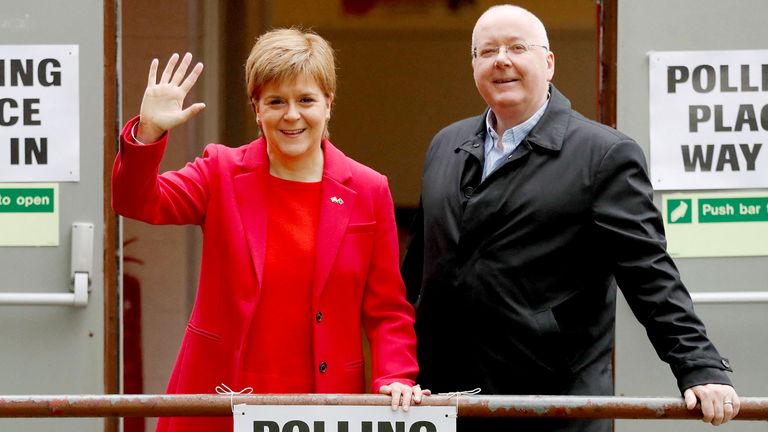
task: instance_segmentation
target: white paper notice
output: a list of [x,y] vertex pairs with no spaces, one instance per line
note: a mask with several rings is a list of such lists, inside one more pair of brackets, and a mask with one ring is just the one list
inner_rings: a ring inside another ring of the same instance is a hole
[[[0,45],[0,182],[52,182],[79,181],[80,173],[79,161],[80,145],[79,110],[79,51],[77,45]],[[102,119],[91,119],[100,123]]]

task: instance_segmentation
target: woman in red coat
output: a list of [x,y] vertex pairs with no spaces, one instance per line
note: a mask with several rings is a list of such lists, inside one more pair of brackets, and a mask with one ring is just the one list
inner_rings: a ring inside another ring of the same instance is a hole
[[[152,62],[139,116],[126,124],[120,136],[120,150],[113,168],[113,208],[122,215],[155,224],[198,224],[203,230],[203,255],[197,297],[168,387],[168,393],[212,393],[221,382],[233,388],[252,387],[256,393],[360,393],[365,391],[362,328],[371,343],[372,390],[391,395],[393,409],[400,405],[405,409],[430,393],[414,384],[417,371],[412,307],[406,302],[398,265],[398,243],[391,196],[386,177],[348,158],[328,140],[327,128],[336,86],[334,55],[329,43],[316,34],[293,29],[279,29],[263,34],[255,43],[246,64],[247,91],[263,136],[237,149],[211,143],[201,156],[178,171],[157,174],[170,131],[204,109],[202,102],[183,108],[183,101],[204,68],[200,62],[188,73],[192,55],[172,56],[158,80],[158,60]],[[231,431],[231,418],[162,418],[157,428],[161,431]]]

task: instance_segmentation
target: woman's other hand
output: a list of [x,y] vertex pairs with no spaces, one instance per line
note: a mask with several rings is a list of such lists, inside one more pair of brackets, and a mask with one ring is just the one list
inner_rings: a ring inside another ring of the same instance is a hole
[[427,396],[431,395],[431,391],[428,389],[423,389],[417,384],[413,386],[406,385],[398,382],[394,382],[388,385],[384,385],[380,387],[379,393],[384,394],[391,395],[392,399],[391,405],[393,410],[396,410],[401,405],[404,411],[408,411],[411,403],[418,404],[422,402],[422,396]]
[[140,120],[136,136],[140,142],[147,143],[157,141],[164,132],[184,123],[205,108],[205,103],[195,103],[183,110],[183,101],[203,71],[203,64],[198,62],[187,75],[187,71],[192,60],[192,55],[188,52],[177,66],[179,55],[174,53],[170,58],[158,82],[157,78],[158,60],[153,58],[150,67],[147,86],[143,98],[140,111]]

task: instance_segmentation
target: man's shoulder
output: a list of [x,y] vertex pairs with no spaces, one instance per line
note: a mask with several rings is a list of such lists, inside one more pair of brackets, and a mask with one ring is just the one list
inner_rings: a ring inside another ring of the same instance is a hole
[[569,99],[552,84],[549,105],[540,122],[534,130],[533,135],[537,137],[544,142],[550,142],[555,148],[559,142],[575,140],[583,145],[603,147],[612,145],[619,142],[633,142],[633,139],[614,128],[590,119],[584,116],[572,107]]
[[589,134],[604,142],[629,141],[634,141],[629,136],[614,128],[583,116],[578,112],[572,109],[570,117],[570,127],[567,129],[572,132]]
[[437,133],[435,137],[442,135],[450,134],[468,136],[474,136],[478,130],[479,126],[484,122],[485,113],[482,114],[462,119],[454,122],[446,126]]
[[563,139],[562,150],[567,156],[579,159],[591,160],[595,163],[602,163],[610,153],[613,160],[635,160],[644,165],[646,164],[645,155],[640,145],[631,137],[612,127],[587,118],[572,110]]
[[475,138],[482,130],[485,113],[479,115],[466,118],[456,121],[442,128],[434,137],[432,141],[432,146],[457,146],[467,141]]

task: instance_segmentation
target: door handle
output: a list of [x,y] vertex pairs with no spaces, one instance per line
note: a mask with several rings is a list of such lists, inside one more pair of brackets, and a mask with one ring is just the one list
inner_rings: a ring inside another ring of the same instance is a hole
[[61,305],[83,307],[87,305],[91,282],[91,275],[93,271],[93,251],[94,223],[72,223],[71,256],[71,266],[68,280],[72,293],[0,293],[0,305]]
[[691,292],[690,294],[692,299],[695,304],[711,304],[754,303],[768,303],[768,291],[741,291],[739,292]]

